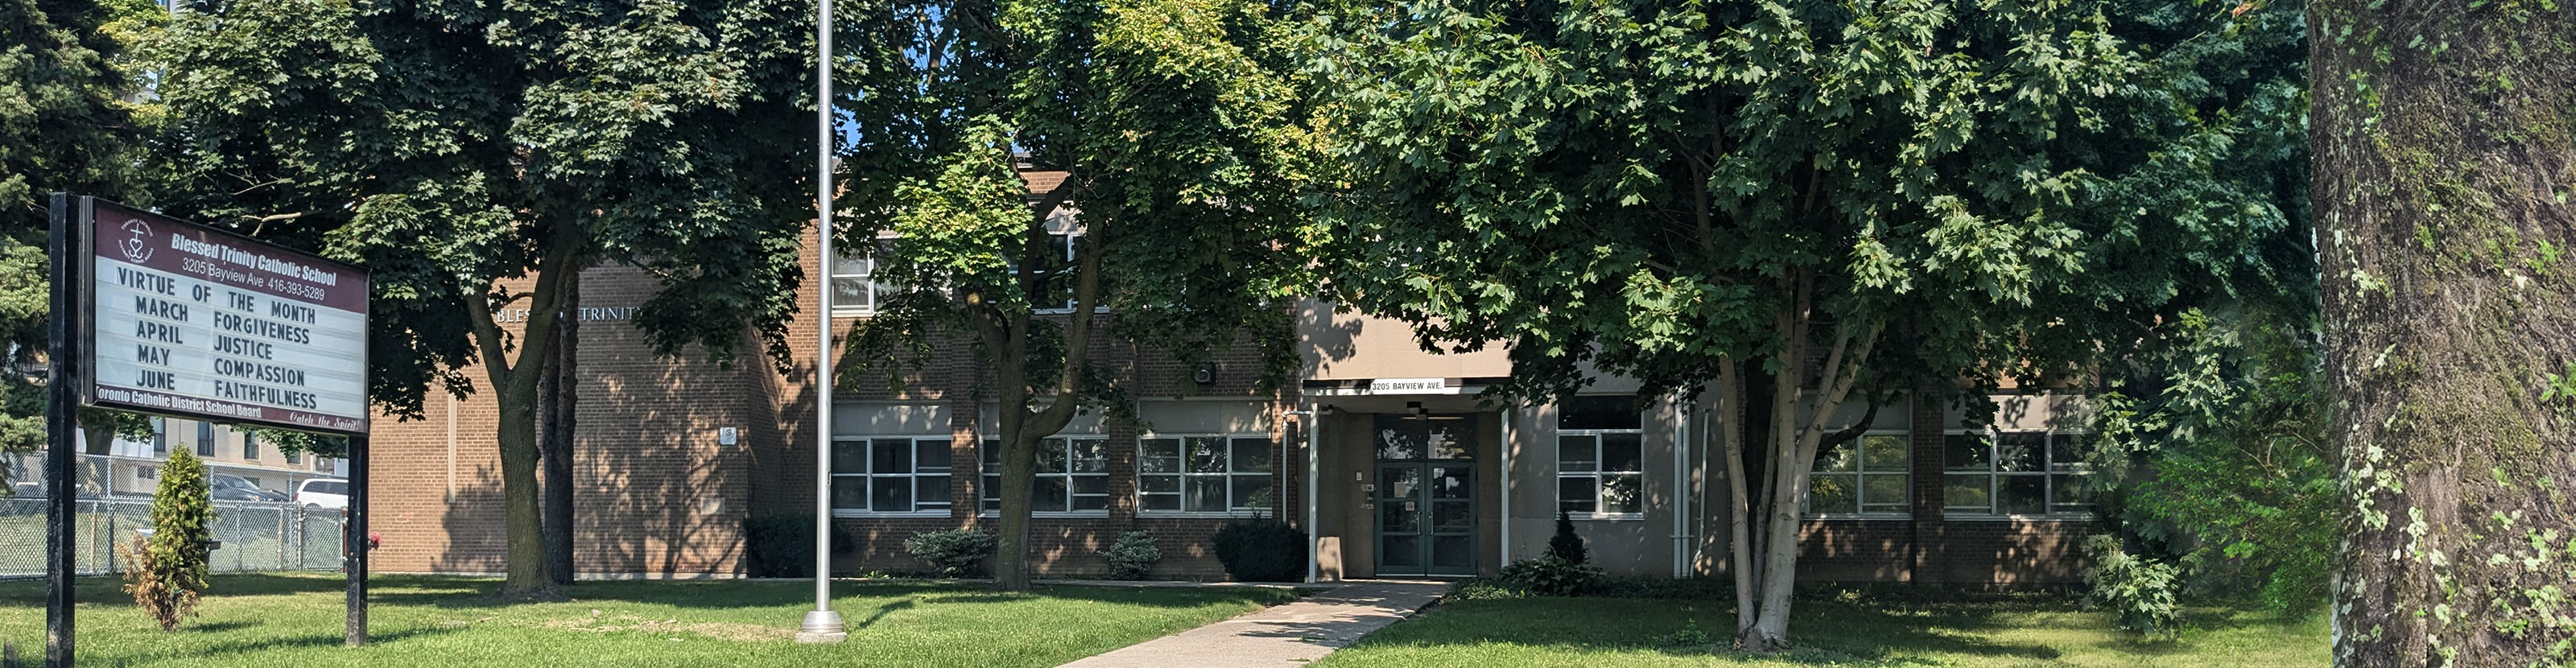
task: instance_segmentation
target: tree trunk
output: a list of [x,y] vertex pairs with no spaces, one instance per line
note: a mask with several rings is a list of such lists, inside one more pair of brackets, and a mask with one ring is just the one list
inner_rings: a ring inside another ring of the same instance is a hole
[[[500,595],[505,598],[560,599],[545,550],[536,470],[539,456],[537,414],[539,379],[556,343],[556,328],[564,321],[559,310],[585,230],[575,221],[567,219],[556,223],[539,266],[526,321],[515,338],[500,328],[493,314],[498,305],[484,294],[470,295],[464,301],[481,361],[493,386],[499,415],[494,441],[499,452],[505,532],[506,575]],[[518,342],[515,360],[508,345]]]
[[573,456],[576,430],[578,329],[580,322],[579,270],[565,277],[563,306],[555,310],[561,319],[557,329],[556,348],[548,358],[538,392],[542,412],[540,418],[540,444],[543,480],[542,524],[551,581],[559,585],[570,585],[575,578],[574,555]]
[[1750,538],[1751,530],[1746,491],[1750,483],[1744,466],[1745,445],[1751,432],[1747,429],[1744,390],[1747,386],[1741,374],[1741,365],[1731,357],[1720,360],[1720,385],[1717,409],[1729,490],[1730,570],[1735,590],[1738,638],[1747,638],[1755,620],[1754,585],[1757,575]]
[[2322,265],[2328,373],[2336,402],[2332,433],[2343,456],[2344,543],[2334,588],[2333,635],[2337,664],[2349,666],[2425,665],[2518,666],[2576,662],[2576,622],[2567,617],[2567,589],[2576,574],[2576,398],[2576,244],[2576,2],[2395,2],[2323,0],[2311,4],[2313,189]]

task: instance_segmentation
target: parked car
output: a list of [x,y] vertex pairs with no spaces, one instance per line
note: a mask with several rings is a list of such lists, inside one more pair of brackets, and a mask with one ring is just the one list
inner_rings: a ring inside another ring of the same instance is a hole
[[231,500],[283,502],[288,500],[287,494],[264,489],[246,479],[232,474],[215,473],[208,476],[214,500]]
[[316,478],[303,481],[298,487],[294,495],[294,501],[310,508],[346,509],[348,502],[348,485],[346,479],[328,478]]

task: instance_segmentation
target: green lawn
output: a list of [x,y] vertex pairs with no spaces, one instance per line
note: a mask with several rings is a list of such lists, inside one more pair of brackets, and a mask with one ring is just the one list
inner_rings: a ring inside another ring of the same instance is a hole
[[[2115,637],[2104,614],[2077,611],[2064,597],[1992,596],[1943,601],[1799,601],[1791,630],[1802,649],[1776,656],[1747,655],[1723,651],[1733,627],[1732,602],[1596,598],[1541,598],[1447,602],[1418,618],[1389,627],[1317,664],[1328,668],[1401,667],[1644,666],[2115,666],[2119,667],[2328,666],[2327,627],[2322,617],[2288,623],[2263,613],[2196,609],[2194,628],[2177,643],[2137,644]],[[1715,642],[1707,645],[1677,643],[1675,636],[1692,623]]]
[[[1030,595],[997,594],[978,584],[887,581],[837,584],[835,604],[849,625],[850,641],[836,645],[798,645],[792,632],[811,603],[811,582],[774,581],[634,582],[581,583],[569,589],[570,602],[502,605],[487,598],[498,582],[488,579],[389,576],[373,579],[372,647],[342,648],[342,581],[331,575],[217,575],[198,616],[173,633],[163,633],[106,579],[86,579],[79,584],[78,648],[82,666],[325,666],[390,665],[579,667],[874,665],[878,666],[1051,666],[1286,601],[1294,595],[1277,589],[1149,588],[1047,586]],[[0,582],[0,636],[41,657],[44,619],[42,581]]]

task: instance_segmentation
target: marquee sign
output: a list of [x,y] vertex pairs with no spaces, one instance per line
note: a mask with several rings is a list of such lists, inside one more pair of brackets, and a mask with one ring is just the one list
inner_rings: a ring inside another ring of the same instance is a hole
[[366,335],[369,276],[364,270],[221,231],[92,199],[80,207],[78,228],[85,231],[89,362],[83,403],[145,412],[337,434],[365,434],[368,430]]

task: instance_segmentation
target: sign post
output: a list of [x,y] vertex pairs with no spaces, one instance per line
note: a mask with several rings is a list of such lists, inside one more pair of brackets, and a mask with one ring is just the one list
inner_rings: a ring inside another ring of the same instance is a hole
[[[49,474],[49,666],[71,662],[72,463],[76,458],[71,432],[78,406],[87,405],[225,423],[241,423],[351,437],[351,526],[364,532],[364,437],[369,428],[366,354],[369,277],[364,269],[90,197],[55,193],[51,201],[53,291],[48,420],[52,451]],[[363,607],[365,535],[354,532],[348,546],[353,606]],[[363,610],[351,615],[353,641],[363,641]]]

